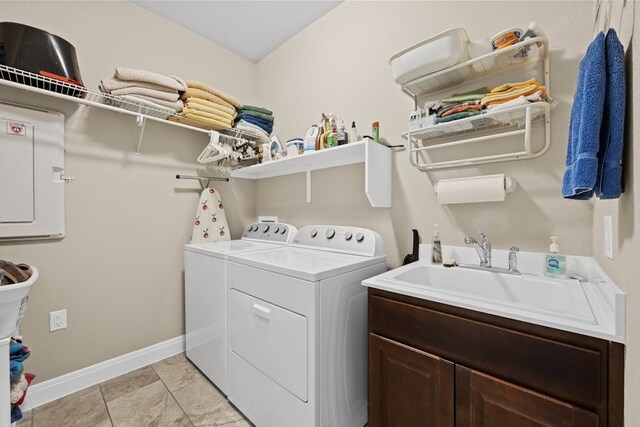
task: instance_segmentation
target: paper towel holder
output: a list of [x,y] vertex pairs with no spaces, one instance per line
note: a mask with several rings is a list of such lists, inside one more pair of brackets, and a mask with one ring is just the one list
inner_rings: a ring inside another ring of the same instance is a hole
[[518,187],[518,183],[516,179],[503,174],[498,174],[494,175],[487,175],[441,180],[434,184],[433,188],[435,193],[438,194],[438,200],[440,204],[472,203],[482,202],[501,201],[505,199],[484,199],[481,197],[471,197],[465,200],[461,199],[454,201],[442,201],[439,194],[439,185],[442,183],[473,183],[477,181],[489,179],[502,178],[504,192],[504,196],[515,191]]

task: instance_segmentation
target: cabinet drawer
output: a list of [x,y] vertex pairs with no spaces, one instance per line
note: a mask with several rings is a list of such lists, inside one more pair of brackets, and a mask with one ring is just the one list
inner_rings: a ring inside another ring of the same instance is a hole
[[523,333],[438,310],[397,301],[370,294],[369,303],[369,326],[370,332],[390,338],[424,351],[438,355],[452,361],[490,374],[581,406],[598,410],[606,399],[606,389],[602,386],[607,383],[606,355],[597,349],[587,349],[537,336]]

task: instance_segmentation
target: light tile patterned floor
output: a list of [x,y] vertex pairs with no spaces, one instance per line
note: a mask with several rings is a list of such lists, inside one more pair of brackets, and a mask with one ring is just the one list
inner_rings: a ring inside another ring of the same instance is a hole
[[202,426],[247,427],[252,426],[200,372],[193,366],[183,354],[180,354],[62,398],[26,413],[23,419],[17,425],[21,427],[49,427],[66,426],[109,427],[172,426],[198,427]]

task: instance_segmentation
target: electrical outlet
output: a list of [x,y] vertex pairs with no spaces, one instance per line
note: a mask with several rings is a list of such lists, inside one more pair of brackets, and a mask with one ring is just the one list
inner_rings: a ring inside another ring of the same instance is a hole
[[65,308],[64,310],[60,310],[49,313],[50,327],[50,332],[52,332],[63,329],[67,329],[67,313]]

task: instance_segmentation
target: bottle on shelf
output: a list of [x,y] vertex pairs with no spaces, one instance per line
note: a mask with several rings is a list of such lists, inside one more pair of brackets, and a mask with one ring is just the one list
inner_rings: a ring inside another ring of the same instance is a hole
[[347,133],[345,128],[345,124],[343,120],[340,120],[340,127],[339,131],[337,135],[337,145],[344,145],[348,143],[349,141],[349,136]]
[[356,142],[359,140],[355,121],[352,121],[352,124],[349,133],[349,140],[351,143]]

